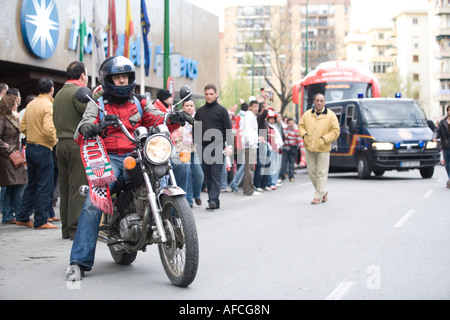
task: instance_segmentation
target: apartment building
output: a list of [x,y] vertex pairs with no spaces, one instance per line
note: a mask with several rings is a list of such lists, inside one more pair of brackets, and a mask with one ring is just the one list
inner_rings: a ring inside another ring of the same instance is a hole
[[[224,31],[221,38],[221,84],[225,83],[229,78],[234,79],[239,75],[243,76],[250,82],[255,93],[262,87],[267,87],[264,77],[264,69],[269,78],[276,82],[277,70],[273,70],[277,63],[287,63],[291,66],[285,80],[286,85],[291,87],[293,83],[304,77],[305,73],[315,68],[319,63],[329,60],[339,59],[345,57],[344,40],[350,29],[350,16],[351,0],[282,0],[280,1],[264,1],[258,6],[239,6],[225,8]],[[268,36],[277,43],[277,52],[263,39]]]
[[435,120],[442,118],[446,113],[445,109],[450,103],[450,0],[429,0],[428,5],[428,10],[429,28],[428,32],[430,41],[429,44],[429,73],[430,95],[429,99],[432,112],[431,117]]
[[429,59],[428,22],[428,11],[405,11],[393,18],[393,43],[396,47],[395,64],[401,79],[403,79],[404,83],[409,86],[412,92],[415,92],[413,98],[418,101],[428,116],[432,117],[434,112],[433,107],[429,100],[430,91],[430,87],[428,79],[429,75],[429,67],[428,63]]

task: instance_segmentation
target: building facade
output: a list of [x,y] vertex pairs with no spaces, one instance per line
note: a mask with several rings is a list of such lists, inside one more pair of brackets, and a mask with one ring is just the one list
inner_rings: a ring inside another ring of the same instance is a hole
[[[292,88],[293,83],[303,78],[307,72],[315,68],[319,63],[329,60],[339,59],[345,56],[344,38],[349,33],[351,0],[285,0],[283,1],[261,1],[267,5],[227,7],[225,11],[224,28],[221,41],[221,82],[225,83],[229,78],[233,79],[238,75],[243,75],[251,83],[254,90],[267,87],[263,74],[265,69],[270,81],[277,82],[275,78],[280,76],[276,64],[289,64],[289,72],[285,76],[284,82],[288,87]],[[268,36],[278,44],[276,52],[263,38]],[[266,57],[264,59],[255,59],[254,55]]]
[[[78,31],[80,19],[86,21],[86,34],[83,47],[83,61],[87,67],[91,86],[98,85],[97,72],[98,67],[94,60],[95,49],[93,25],[94,21],[93,7],[95,2],[99,7],[100,19],[103,23],[103,49],[107,52],[108,35],[107,30],[109,0],[92,1],[44,0],[40,1],[24,0],[4,2],[0,11],[2,30],[0,34],[0,81],[19,89],[24,97],[29,94],[36,94],[37,80],[45,75],[54,79],[56,92],[61,88],[66,79],[66,68],[70,62],[80,60],[79,39]],[[171,51],[177,59],[173,60],[172,71],[180,71],[173,76],[175,92],[184,84],[190,85],[197,97],[203,96],[203,87],[209,83],[219,84],[219,71],[217,67],[217,59],[219,55],[219,22],[218,17],[183,0],[170,0],[170,35]],[[150,65],[149,76],[144,75],[144,54],[142,38],[140,1],[130,1],[134,33],[130,38],[130,59],[135,63],[137,75],[137,93],[143,86],[143,91],[150,92],[154,98],[158,89],[167,86],[159,75],[160,56],[164,49],[164,0],[146,1],[147,12],[151,27],[148,35],[149,45],[148,61]],[[115,1],[115,8],[117,31],[119,39],[119,50],[115,54],[123,54],[126,17],[126,1]],[[200,29],[203,32],[193,32]]]
[[450,104],[450,2],[447,0],[429,0],[428,5],[428,11],[429,27],[428,31],[429,37],[429,64],[428,62],[429,74],[428,81],[430,85],[430,104],[432,107],[432,117],[435,121],[441,118],[446,114],[445,108]]

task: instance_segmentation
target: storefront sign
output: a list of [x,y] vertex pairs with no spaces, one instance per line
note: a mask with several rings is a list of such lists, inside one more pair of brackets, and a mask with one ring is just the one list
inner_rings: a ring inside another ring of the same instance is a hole
[[21,11],[21,24],[23,39],[28,50],[39,58],[46,59],[50,58],[54,53],[57,46],[59,34],[59,18],[55,0],[23,0]]
[[[198,79],[198,71],[199,61],[181,56],[178,66],[180,68],[179,72],[175,72],[174,74],[191,79]],[[141,52],[142,40],[141,35],[137,35],[134,41],[130,41],[130,59],[135,65],[140,66],[141,64]],[[68,45],[69,50],[77,51],[79,43],[79,19],[73,19],[71,23]],[[144,58],[145,61],[150,61],[150,68],[152,63],[152,55],[154,56],[153,63],[155,72],[157,69],[157,58],[162,52],[162,45],[157,45],[152,49],[153,42],[149,41],[149,56]],[[91,54],[94,42],[94,31],[92,27],[87,27],[86,31],[86,35],[83,42],[83,49],[86,54]],[[118,34],[119,45],[115,55],[123,55],[125,42],[125,34]],[[108,56],[108,32],[103,32],[103,48],[105,51],[105,55]],[[170,52],[173,53],[173,43],[170,46]]]

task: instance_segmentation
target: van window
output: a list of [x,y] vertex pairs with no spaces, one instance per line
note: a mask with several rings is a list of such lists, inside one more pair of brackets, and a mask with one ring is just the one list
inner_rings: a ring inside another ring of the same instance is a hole
[[355,105],[351,104],[352,105],[347,105],[346,116],[346,123],[345,121],[346,128],[349,128],[351,123],[355,116],[354,115],[355,109]]
[[333,111],[336,115],[338,119],[339,124],[341,125],[341,121],[342,115],[343,106],[332,106],[334,107],[329,107],[329,109]]
[[365,124],[367,127],[390,128],[413,127],[427,127],[427,122],[423,112],[415,100],[398,100],[389,100],[367,101],[361,102],[361,115]]

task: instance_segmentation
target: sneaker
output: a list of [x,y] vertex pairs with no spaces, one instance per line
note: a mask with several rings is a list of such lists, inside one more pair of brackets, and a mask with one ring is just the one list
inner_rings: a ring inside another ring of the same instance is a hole
[[81,281],[84,276],[84,271],[80,266],[76,264],[72,264],[67,268],[66,275],[66,281]]
[[221,192],[232,192],[232,187],[231,189],[228,185],[225,189],[221,189]]
[[263,191],[263,189],[259,187],[255,189],[257,190],[256,191],[260,193],[264,192]]
[[289,180],[290,182],[294,182],[296,180],[294,178],[290,178]]
[[267,186],[267,187],[264,188],[264,190],[269,191],[273,190],[272,189],[272,188]]
[[255,196],[262,195],[262,193],[257,191],[254,191],[253,193],[248,196]]
[[240,194],[239,189],[236,187],[231,187],[233,193],[238,194]]
[[276,185],[274,186],[278,187],[282,187],[282,184],[280,183],[276,183]]
[[276,186],[272,186],[271,189],[272,190],[276,190],[278,188]]

